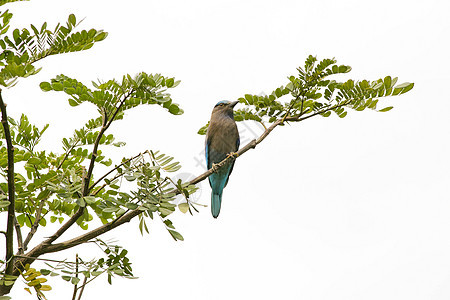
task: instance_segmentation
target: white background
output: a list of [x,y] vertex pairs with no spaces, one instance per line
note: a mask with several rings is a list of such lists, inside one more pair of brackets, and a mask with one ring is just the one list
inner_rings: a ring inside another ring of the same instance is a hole
[[[88,51],[48,58],[40,63],[42,72],[3,93],[10,115],[17,118],[24,112],[36,125],[51,124],[42,143],[54,151],[61,151],[60,140],[96,114],[95,108],[86,104],[76,108],[70,108],[64,93],[42,93],[37,84],[62,73],[88,84],[92,80],[117,78],[142,71],[173,76],[183,81],[173,92],[174,99],[186,112],[181,116],[173,116],[155,105],[131,111],[111,128],[118,140],[127,141],[126,147],[107,152],[118,160],[148,149],[161,150],[176,157],[184,166],[179,172],[198,175],[205,170],[201,164],[204,138],[195,133],[206,122],[215,103],[223,99],[235,100],[247,93],[268,93],[287,82],[286,77],[294,73],[310,53],[321,59],[335,57],[339,63],[352,66],[353,71],[342,78],[377,79],[389,75],[399,77],[399,82],[415,82],[415,88],[404,96],[384,99],[380,107],[393,105],[394,109],[388,113],[352,112],[344,119],[319,117],[277,129],[258,147],[238,159],[223,198],[222,212],[217,220],[211,218],[209,206],[193,217],[176,212],[171,219],[186,241],[174,242],[158,220],[150,224],[150,235],[141,236],[136,221],[108,234],[104,239],[115,239],[129,250],[137,280],[114,279],[111,287],[102,277],[87,286],[83,299],[323,299],[450,299],[449,110],[450,2],[445,0],[409,1],[332,1],[42,1],[34,1],[7,5],[15,14],[13,26],[22,27],[48,21],[51,29],[58,21],[65,23],[70,12],[85,19],[80,28],[98,28],[109,32],[108,38]],[[58,277],[49,281],[54,290],[47,293],[49,299],[71,299],[72,287]],[[76,252],[87,258],[98,256],[99,252],[92,245],[48,257],[73,260]],[[258,126],[239,124],[242,140],[253,138]],[[19,282],[12,292],[13,299],[33,299]],[[210,204],[210,187],[205,181],[201,183],[200,203]]]

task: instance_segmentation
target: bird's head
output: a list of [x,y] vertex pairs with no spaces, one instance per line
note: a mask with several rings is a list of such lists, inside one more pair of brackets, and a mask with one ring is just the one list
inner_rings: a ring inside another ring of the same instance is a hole
[[219,101],[215,106],[213,110],[213,114],[220,114],[227,115],[231,117],[233,117],[233,109],[236,104],[240,102],[238,101],[231,102],[226,100],[221,100],[223,101]]

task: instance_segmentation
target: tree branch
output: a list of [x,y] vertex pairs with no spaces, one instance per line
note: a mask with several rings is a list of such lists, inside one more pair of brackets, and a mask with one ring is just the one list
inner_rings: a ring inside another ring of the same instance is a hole
[[36,232],[39,225],[39,222],[41,218],[42,209],[43,209],[46,199],[42,199],[44,200],[41,200],[40,204],[36,212],[36,215],[35,220],[32,226],[31,227],[29,232],[25,240],[23,245],[24,249],[22,250],[27,250],[27,247],[32,238]]
[[23,242],[21,230],[20,225],[17,220],[17,218],[14,218],[14,224],[16,232],[18,247],[18,252],[19,254],[23,254],[25,250],[26,250]]
[[58,170],[62,167],[63,164],[70,154],[71,151],[76,147],[78,142],[79,142],[79,138],[77,141],[73,143],[73,144],[66,152],[62,160],[59,164],[57,168],[55,169]]
[[[98,227],[84,234],[69,240],[56,244],[40,244],[30,251],[21,261],[22,264],[32,263],[39,255],[56,252],[68,249],[87,242],[126,223],[131,221],[135,217],[144,212],[145,211],[138,208],[126,213],[114,220],[108,223]],[[343,106],[348,105],[351,101],[346,101],[341,103],[316,112],[304,117],[299,116],[283,118],[277,120],[261,134],[258,138],[251,141],[238,151],[236,153],[232,153],[222,161],[216,164],[216,168],[222,167],[229,161],[242,155],[251,149],[253,149],[258,145],[278,126],[287,121],[294,122],[300,122],[312,117]],[[189,182],[190,185],[194,185],[204,180],[214,172],[213,169],[209,169]],[[180,191],[176,187],[168,193],[180,194]]]
[[[102,137],[104,133],[109,127],[114,120],[126,100],[130,97],[134,90],[131,90],[128,94],[124,96],[120,103],[116,108],[113,114],[109,120],[105,113],[104,117],[103,124],[101,129],[94,143],[94,147],[91,155],[91,159],[86,176],[83,176],[82,197],[89,195],[89,185],[92,175],[99,145]],[[42,242],[42,246],[49,245],[62,235],[65,232],[84,214],[85,207],[80,207],[71,218],[65,223],[51,236],[46,240]]]
[[87,283],[87,278],[88,280],[87,276],[85,276],[82,284],[80,288],[79,286],[80,290],[77,300],[80,300],[85,288],[85,287]]
[[104,116],[104,120],[103,125],[100,131],[94,144],[94,147],[91,155],[92,155],[88,170],[87,175],[85,179],[84,186],[82,192],[83,192],[83,196],[87,196],[89,192],[89,187],[90,179],[91,179],[94,167],[95,161],[97,157],[97,153],[100,141],[104,133],[110,126],[114,120],[121,108],[125,102],[131,95],[134,91],[133,88],[123,99],[120,103],[116,108],[113,114],[109,120],[105,112]]
[[[76,258],[75,275],[78,280],[79,274],[78,275],[79,268],[79,261],[78,254],[76,254]],[[78,283],[77,282],[74,286],[73,294],[72,299],[72,300],[76,300],[77,292],[77,287]]]
[[[103,234],[121,225],[131,221],[135,217],[142,213],[143,211],[139,209],[135,209],[126,213],[114,220],[95,229],[94,229],[87,233],[61,243],[49,245],[42,249],[34,249],[27,255],[32,256],[39,256],[35,254],[41,255],[44,253],[58,252],[63,250],[68,249],[86,242]],[[225,159],[216,165],[216,167],[222,167],[230,160],[238,156],[240,156],[249,150],[254,148],[266,138],[271,133],[273,129],[281,123],[281,119],[275,122],[263,132],[263,134],[257,139],[251,141],[234,155],[230,155]],[[190,185],[196,184],[204,180],[214,172],[212,168],[189,182]],[[180,194],[179,190],[175,188],[170,193]],[[43,250],[43,253],[38,252]],[[29,263],[27,260],[25,263]]]
[[327,109],[320,110],[312,114],[308,115],[304,117],[301,117],[301,115],[297,116],[291,117],[286,118],[285,121],[296,122],[300,122],[310,118],[324,113],[335,109],[341,107],[351,104],[352,100],[350,99],[351,100],[343,101],[344,102],[325,108]]
[[1,118],[1,122],[3,126],[7,147],[8,163],[7,171],[8,187],[8,200],[10,203],[8,207],[7,219],[6,242],[6,265],[5,274],[12,274],[13,270],[13,265],[12,261],[13,255],[13,239],[14,223],[16,218],[15,213],[15,193],[14,170],[14,148],[12,144],[12,140],[10,131],[6,109],[6,105],[3,100],[2,92],[0,88],[0,108],[2,116]]

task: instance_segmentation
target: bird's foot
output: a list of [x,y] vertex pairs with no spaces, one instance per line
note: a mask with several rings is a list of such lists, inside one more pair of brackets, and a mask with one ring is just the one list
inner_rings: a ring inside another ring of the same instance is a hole
[[232,152],[228,154],[228,157],[234,158],[235,159],[239,156],[237,152]]
[[211,167],[212,171],[215,173],[217,172],[219,168],[218,164],[213,163]]

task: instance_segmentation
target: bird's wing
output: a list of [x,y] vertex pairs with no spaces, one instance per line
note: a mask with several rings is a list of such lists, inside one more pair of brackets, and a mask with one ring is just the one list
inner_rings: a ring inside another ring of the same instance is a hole
[[[235,161],[234,160],[231,162],[231,166],[228,174],[227,177],[225,184],[225,186],[227,185],[229,178],[230,174],[232,173]],[[236,151],[240,150],[239,149],[240,142],[240,138],[239,135],[236,141]]]
[[207,136],[205,144],[205,152],[207,168],[210,169],[212,165],[212,162],[211,164],[209,157],[210,159],[209,148],[210,150],[211,138],[208,136]]

